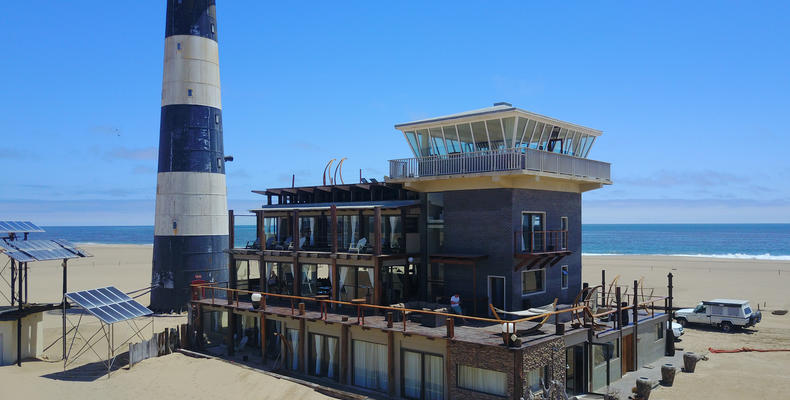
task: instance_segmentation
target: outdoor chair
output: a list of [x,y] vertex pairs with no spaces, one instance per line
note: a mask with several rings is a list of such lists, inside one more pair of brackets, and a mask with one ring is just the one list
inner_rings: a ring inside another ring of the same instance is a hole
[[367,239],[363,237],[359,241],[355,247],[354,243],[351,244],[348,250],[350,252],[355,252],[358,254],[365,248],[367,241]]
[[[306,241],[306,237],[302,237],[299,241],[299,249],[303,249],[304,245]],[[294,250],[294,243],[292,240],[288,247],[288,250]]]
[[276,245],[277,249],[282,250],[289,249],[293,242],[292,237],[288,237],[284,242],[277,246]]

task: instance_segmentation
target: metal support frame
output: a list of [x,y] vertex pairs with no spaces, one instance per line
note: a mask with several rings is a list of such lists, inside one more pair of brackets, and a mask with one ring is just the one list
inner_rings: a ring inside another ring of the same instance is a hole
[[[132,335],[116,346],[115,339],[114,324],[107,324],[100,320],[100,326],[87,338],[83,336],[79,329],[81,323],[84,315],[88,315],[86,311],[81,312],[78,320],[76,324],[66,317],[64,304],[64,324],[67,320],[71,327],[69,332],[73,332],[70,343],[66,352],[67,340],[65,328],[64,327],[63,340],[64,351],[63,362],[63,366],[64,372],[69,365],[73,365],[79,358],[90,351],[98,358],[107,369],[107,377],[109,378],[114,364],[121,348],[136,337],[142,341],[146,340],[140,333],[150,325],[153,333],[154,331],[154,316],[152,315],[147,323],[139,327],[133,319],[124,320],[132,330]],[[106,360],[96,351],[95,346],[105,340],[107,344],[107,356]],[[85,343],[72,355],[72,351],[76,340],[78,336]]]

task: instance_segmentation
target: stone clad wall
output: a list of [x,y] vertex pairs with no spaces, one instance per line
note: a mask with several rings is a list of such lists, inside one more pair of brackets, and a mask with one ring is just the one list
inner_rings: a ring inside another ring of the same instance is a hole
[[[554,380],[559,380],[562,384],[564,389],[566,375],[565,344],[564,340],[560,335],[557,338],[540,344],[523,349],[523,358],[521,374],[521,388],[525,391],[518,396],[525,396],[528,385],[527,380],[527,372],[532,369],[540,367],[549,366],[549,379]],[[552,350],[556,347],[556,351]]]
[[448,359],[447,364],[447,380],[449,399],[483,399],[503,399],[500,397],[457,387],[457,371],[458,365],[466,365],[505,373],[507,377],[508,398],[514,398],[513,388],[514,382],[514,362],[520,354],[521,350],[513,350],[498,346],[486,346],[458,341],[448,340],[447,346]]

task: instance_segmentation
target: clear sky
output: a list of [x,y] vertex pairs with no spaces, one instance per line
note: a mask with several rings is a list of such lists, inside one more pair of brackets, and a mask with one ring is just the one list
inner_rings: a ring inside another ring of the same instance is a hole
[[[652,2],[648,3],[552,2],[429,2],[289,2],[217,0],[225,150],[237,160],[227,166],[229,207],[243,211],[265,200],[250,190],[288,186],[294,173],[297,185],[319,184],[326,161],[347,156],[345,180],[386,175],[387,160],[411,155],[394,123],[485,107],[502,100],[527,110],[602,130],[589,158],[611,162],[614,185],[584,194],[584,222],[790,222],[790,146],[787,118],[790,107],[790,6],[785,2]],[[0,16],[2,29],[0,141],[0,219],[30,219],[42,225],[153,225],[166,2],[150,1],[8,2]]]

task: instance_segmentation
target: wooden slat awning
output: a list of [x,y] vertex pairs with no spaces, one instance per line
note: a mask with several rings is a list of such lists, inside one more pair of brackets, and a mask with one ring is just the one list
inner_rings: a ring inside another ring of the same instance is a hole
[[523,268],[527,270],[536,268],[538,269],[556,265],[558,262],[571,253],[570,251],[561,251],[559,252],[520,254],[516,258],[520,260],[514,267],[514,272],[518,271]]

